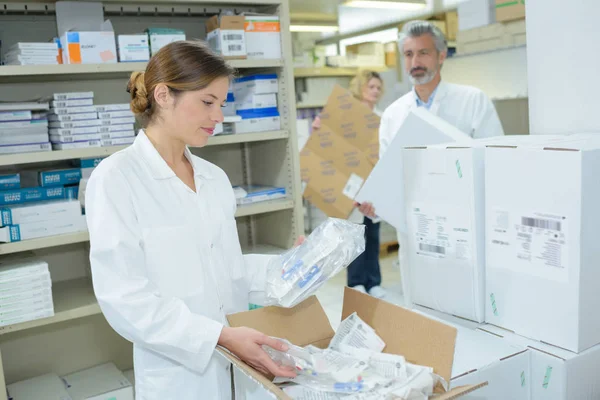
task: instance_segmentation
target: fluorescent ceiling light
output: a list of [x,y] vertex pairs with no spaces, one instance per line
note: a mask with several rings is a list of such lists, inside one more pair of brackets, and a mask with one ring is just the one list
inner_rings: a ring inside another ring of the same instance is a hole
[[289,27],[291,32],[337,32],[339,28],[337,25],[297,25],[293,24]]
[[416,0],[413,1],[409,0],[347,0],[342,3],[343,6],[358,8],[367,8],[406,10],[419,10],[425,8],[426,4],[424,1]]

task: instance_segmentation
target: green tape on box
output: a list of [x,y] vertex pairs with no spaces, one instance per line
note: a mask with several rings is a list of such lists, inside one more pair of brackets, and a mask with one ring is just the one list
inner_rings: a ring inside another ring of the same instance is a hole
[[548,366],[546,370],[546,371],[543,384],[543,388],[546,389],[548,388],[550,382],[552,371],[552,367]]
[[[508,7],[510,6],[519,5],[520,3],[518,0],[513,0],[515,1],[508,1],[504,3],[498,4],[497,3],[495,7],[498,8]],[[524,4],[524,0],[522,3],[523,4]]]
[[460,179],[461,178],[463,177],[461,166],[459,160],[456,160],[455,166],[456,164],[457,173]]
[[497,308],[495,297],[494,293],[490,294],[490,298],[493,311],[494,315],[497,316],[499,315]]
[[253,310],[261,308],[263,308],[263,306],[258,305],[250,303],[249,304],[249,310]]
[[523,370],[521,373],[521,386],[524,387],[525,387],[526,384],[525,373]]

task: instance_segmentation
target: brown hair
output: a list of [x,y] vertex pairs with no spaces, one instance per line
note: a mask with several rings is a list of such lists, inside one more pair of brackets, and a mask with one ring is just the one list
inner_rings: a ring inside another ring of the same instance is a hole
[[154,97],[154,90],[158,84],[165,84],[175,96],[183,91],[192,91],[204,89],[216,79],[223,77],[233,77],[235,71],[221,56],[217,55],[201,41],[177,41],[169,44],[161,48],[149,61],[145,72],[132,72],[127,88],[131,96],[130,109],[138,118],[144,127],[154,118],[156,111]]
[[383,94],[383,80],[378,72],[370,70],[360,70],[350,83],[350,90],[353,95],[357,99],[362,101],[362,92],[364,87],[368,84],[371,79],[378,79],[382,84],[382,89],[381,93]]

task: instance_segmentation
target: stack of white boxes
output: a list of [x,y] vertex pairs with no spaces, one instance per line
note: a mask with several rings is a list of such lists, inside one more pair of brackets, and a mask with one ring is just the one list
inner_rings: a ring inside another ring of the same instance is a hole
[[52,285],[47,263],[39,259],[24,259],[4,262],[0,269],[0,326],[10,325],[54,316],[54,308],[51,289]]
[[10,47],[8,51],[4,56],[6,65],[55,65],[59,64],[59,48],[56,42],[44,43],[28,43],[19,42]]
[[47,151],[53,150],[49,140],[47,115],[48,103],[5,103],[0,105],[0,154],[8,154]]
[[[596,378],[600,365],[600,317],[595,311],[600,303],[594,289],[600,285],[600,253],[596,250],[594,229],[600,222],[600,212],[596,210],[600,194],[594,179],[600,171],[600,138],[586,135],[506,137],[477,141],[470,145],[443,145],[404,149],[405,191],[409,241],[408,245],[412,299],[427,308],[419,308],[423,313],[460,328],[455,356],[455,373],[473,371],[453,380],[452,386],[487,380],[486,399],[506,399],[563,400],[581,398],[600,398],[600,388]],[[486,362],[483,358],[506,346],[517,346],[516,354],[498,354]],[[460,339],[473,336],[473,329],[488,345],[478,349],[476,338]],[[527,348],[528,365],[519,361]],[[466,365],[459,360],[470,360]]]
[[101,146],[100,137],[98,133],[98,126],[100,126],[96,110],[93,104],[94,100],[94,92],[71,92],[69,93],[55,93],[51,102],[50,114],[48,118],[50,122],[50,139],[54,150],[61,150],[76,149]]
[[99,130],[101,137],[101,143],[103,147],[131,145],[135,139],[135,128],[134,130],[135,117],[133,113],[130,109],[130,105],[126,103],[116,104],[99,105],[95,107],[98,113],[98,117],[101,122]]
[[242,121],[235,123],[235,133],[244,133],[259,132],[279,130],[281,126],[280,115],[277,106],[278,80],[276,74],[258,74],[239,78],[234,81],[234,91],[236,110],[237,115],[241,117]]

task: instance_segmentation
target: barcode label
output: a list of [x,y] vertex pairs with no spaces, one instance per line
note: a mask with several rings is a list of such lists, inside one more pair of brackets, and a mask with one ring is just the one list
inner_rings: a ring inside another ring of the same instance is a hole
[[228,49],[231,52],[238,51],[242,51],[242,46],[240,45],[230,45],[229,44]]
[[446,250],[445,248],[441,246],[431,245],[429,244],[419,243],[419,249],[422,251],[444,255],[446,254]]
[[557,221],[549,220],[534,218],[526,217],[522,217],[522,225],[530,227],[556,231],[560,232],[562,227],[561,222]]
[[223,38],[228,41],[239,41],[243,40],[243,36],[240,34],[225,34]]

